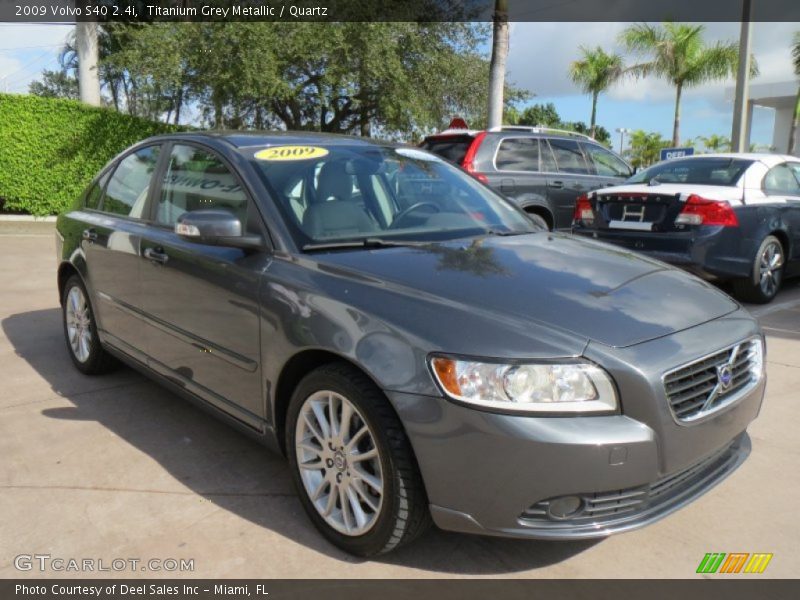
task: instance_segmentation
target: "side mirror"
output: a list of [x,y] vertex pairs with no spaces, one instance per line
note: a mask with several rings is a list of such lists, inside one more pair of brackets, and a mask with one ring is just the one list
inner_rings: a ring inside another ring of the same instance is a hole
[[264,245],[263,239],[257,235],[248,235],[243,233],[241,221],[229,211],[214,209],[204,209],[184,213],[177,219],[174,231],[184,240],[207,245],[224,246],[256,250],[262,249]]

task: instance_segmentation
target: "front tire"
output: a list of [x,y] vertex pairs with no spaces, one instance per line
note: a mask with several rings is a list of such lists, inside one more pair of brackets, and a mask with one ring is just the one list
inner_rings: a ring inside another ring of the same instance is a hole
[[299,383],[293,394],[288,410],[286,426],[286,447],[295,487],[306,512],[319,531],[331,542],[346,552],[362,557],[368,557],[387,552],[411,541],[423,532],[430,523],[427,499],[412,450],[401,423],[383,393],[363,373],[344,363],[333,363],[314,370]]
[[62,299],[62,316],[65,339],[70,358],[78,370],[87,375],[92,375],[110,372],[118,366],[116,359],[106,352],[100,343],[94,313],[85,287],[81,279],[76,275],[72,275],[64,285]]
[[783,280],[783,274],[785,263],[785,251],[779,239],[769,234],[762,242],[756,254],[753,266],[752,275],[748,278],[733,281],[735,295],[742,300],[753,303],[762,304],[771,302],[779,290]]

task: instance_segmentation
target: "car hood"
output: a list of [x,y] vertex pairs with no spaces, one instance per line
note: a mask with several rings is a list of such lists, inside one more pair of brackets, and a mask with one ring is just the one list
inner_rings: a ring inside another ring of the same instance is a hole
[[[407,296],[410,304],[426,298],[441,306],[439,321],[447,322],[449,314],[471,312],[475,324],[485,331],[486,319],[507,323],[511,320],[531,329],[551,328],[586,342],[593,341],[612,346],[628,346],[683,330],[730,313],[739,307],[735,302],[712,286],[691,275],[660,262],[606,244],[565,235],[543,232],[509,237],[493,237],[428,244],[424,246],[336,252],[313,255],[313,259],[325,272]],[[420,327],[425,328],[435,310],[420,318]],[[358,294],[353,294],[348,301],[358,303]],[[434,328],[441,323],[431,323],[427,327]]]

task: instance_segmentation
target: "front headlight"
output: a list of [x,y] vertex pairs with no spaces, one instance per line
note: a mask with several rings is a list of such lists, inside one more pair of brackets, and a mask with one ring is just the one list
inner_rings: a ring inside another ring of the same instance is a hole
[[432,357],[429,363],[438,383],[447,396],[455,400],[488,408],[520,412],[543,413],[606,413],[616,410],[618,405],[615,389],[610,376],[601,368],[591,363],[575,361],[571,362],[511,364],[479,362],[441,357]]

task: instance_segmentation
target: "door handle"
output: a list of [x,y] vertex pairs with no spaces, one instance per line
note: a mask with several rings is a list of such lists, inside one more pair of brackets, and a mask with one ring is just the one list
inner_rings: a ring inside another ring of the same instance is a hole
[[144,257],[154,263],[162,264],[166,263],[168,259],[168,255],[164,253],[162,248],[146,248],[144,251]]
[[82,232],[82,238],[90,242],[94,242],[97,240],[98,236],[96,232],[93,228],[89,228]]
[[561,189],[564,187],[564,183],[561,181],[551,181],[553,182],[549,182],[548,186],[557,189]]

